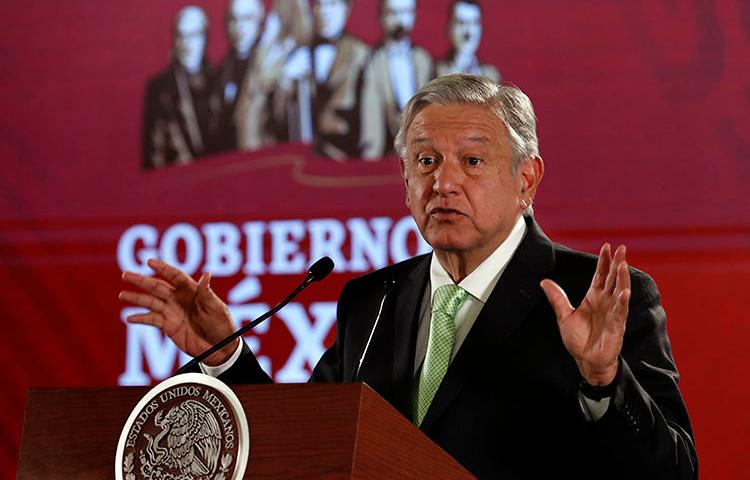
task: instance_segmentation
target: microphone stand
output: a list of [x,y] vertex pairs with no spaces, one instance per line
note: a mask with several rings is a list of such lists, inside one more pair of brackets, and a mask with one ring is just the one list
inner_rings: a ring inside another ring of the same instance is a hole
[[177,370],[174,375],[185,373],[194,366],[233,341],[256,326],[260,323],[276,313],[285,306],[303,290],[308,286],[315,281],[320,281],[332,271],[334,265],[332,260],[328,257],[323,257],[311,266],[307,275],[303,282],[298,285],[292,293],[266,313],[251,322],[233,333],[214,345],[210,348],[194,358]]

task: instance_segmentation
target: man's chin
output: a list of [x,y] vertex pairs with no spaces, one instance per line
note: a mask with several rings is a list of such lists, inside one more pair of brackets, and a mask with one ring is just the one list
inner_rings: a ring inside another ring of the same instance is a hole
[[469,242],[465,238],[461,238],[459,235],[442,233],[443,234],[427,235],[426,238],[427,242],[431,245],[434,250],[438,251],[453,252],[467,250],[469,246]]

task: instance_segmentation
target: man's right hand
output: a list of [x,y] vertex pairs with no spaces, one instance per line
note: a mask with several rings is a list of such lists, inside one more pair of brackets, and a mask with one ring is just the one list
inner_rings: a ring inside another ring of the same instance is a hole
[[[126,320],[132,323],[152,325],[158,328],[165,334],[183,351],[192,356],[197,356],[233,332],[234,326],[226,304],[210,289],[210,274],[204,273],[197,282],[181,271],[158,259],[149,259],[148,264],[157,274],[158,278],[146,276],[131,272],[123,272],[122,279],[126,282],[141,289],[142,292],[124,290],[119,293],[119,299],[133,305],[146,308],[150,312],[129,316]],[[206,359],[205,363],[209,365],[218,365],[226,361],[237,348],[237,343],[232,343]]]

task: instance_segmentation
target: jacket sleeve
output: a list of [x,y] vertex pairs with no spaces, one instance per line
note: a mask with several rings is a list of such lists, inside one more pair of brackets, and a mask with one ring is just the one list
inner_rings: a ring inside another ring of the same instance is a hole
[[692,429],[686,408],[678,387],[679,379],[666,330],[666,318],[655,283],[649,276],[641,272],[631,270],[632,292],[629,315],[621,357],[621,370],[610,406],[602,418],[588,424],[592,445],[602,460],[629,478],[688,479],[697,478],[697,459]]

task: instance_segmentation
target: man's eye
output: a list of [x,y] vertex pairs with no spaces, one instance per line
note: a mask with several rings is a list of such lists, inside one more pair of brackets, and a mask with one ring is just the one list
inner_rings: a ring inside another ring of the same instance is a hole
[[434,157],[424,156],[418,158],[418,163],[424,166],[429,166],[434,165],[435,161]]
[[467,163],[472,166],[478,166],[482,161],[480,158],[476,157],[468,157],[467,159]]

